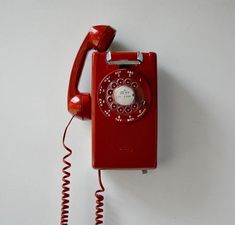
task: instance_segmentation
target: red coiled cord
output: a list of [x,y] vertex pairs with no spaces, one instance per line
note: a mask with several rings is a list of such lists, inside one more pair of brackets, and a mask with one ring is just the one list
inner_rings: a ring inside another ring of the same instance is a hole
[[105,189],[102,183],[101,175],[101,171],[99,170],[98,169],[98,174],[99,184],[101,188],[102,189],[97,190],[95,193],[96,199],[97,197],[96,204],[96,223],[95,225],[103,224],[103,211],[104,211],[102,207],[103,207],[104,203],[103,202],[104,198],[102,194],[98,194],[101,192],[104,192],[105,190]]
[[[61,214],[61,218],[60,225],[68,225],[69,211],[69,202],[70,193],[69,195],[70,189],[70,181],[69,179],[71,175],[69,171],[68,171],[71,167],[71,163],[66,159],[72,155],[72,151],[65,143],[65,139],[67,132],[67,130],[75,116],[74,114],[68,123],[64,131],[63,138],[63,145],[65,149],[66,149],[68,153],[63,157],[63,162],[65,165],[62,170],[63,175],[62,180],[62,193]],[[103,203],[104,198],[102,194],[98,194],[103,191],[104,193],[105,189],[102,183],[101,174],[101,170],[98,170],[98,178],[101,189],[97,190],[95,193],[96,199],[97,197],[96,204],[96,223],[95,225],[103,224]]]
[[69,184],[70,184],[70,180],[69,179],[71,174],[67,170],[71,167],[71,163],[66,159],[72,155],[72,151],[69,147],[65,145],[65,139],[67,131],[68,128],[72,121],[75,116],[74,114],[68,123],[64,131],[63,138],[63,145],[65,149],[66,149],[68,153],[63,157],[63,162],[65,165],[62,170],[63,175],[64,174],[62,178],[62,194],[61,213],[61,220],[60,224],[63,225],[68,225],[69,207],[69,199],[70,195],[69,193],[70,189]]

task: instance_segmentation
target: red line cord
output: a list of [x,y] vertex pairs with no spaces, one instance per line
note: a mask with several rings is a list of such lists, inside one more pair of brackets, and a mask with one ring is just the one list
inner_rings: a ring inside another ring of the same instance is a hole
[[[69,188],[70,182],[70,178],[71,174],[68,170],[71,168],[71,164],[68,160],[68,159],[72,154],[72,150],[65,144],[65,140],[67,132],[68,129],[75,115],[73,115],[71,119],[69,121],[64,131],[63,138],[63,145],[67,152],[67,153],[63,158],[63,162],[65,165],[62,170],[63,175],[62,180],[62,193],[61,214],[61,218],[60,225],[68,225],[69,211],[69,205],[70,199],[69,201],[70,193],[70,186]],[[96,217],[95,221],[96,221],[95,225],[103,224],[103,211],[104,202],[103,204],[104,197],[101,193],[105,191],[105,189],[102,183],[101,172],[101,170],[98,170],[98,176],[99,184],[101,189],[99,189],[95,192],[96,202]]]
[[63,145],[67,152],[67,153],[63,158],[63,162],[65,165],[62,170],[63,175],[62,180],[62,193],[61,214],[61,218],[60,225],[68,225],[69,209],[69,205],[70,189],[69,184],[70,186],[70,179],[69,179],[71,175],[69,171],[67,171],[71,168],[71,164],[67,159],[72,155],[72,151],[65,143],[65,139],[67,132],[67,130],[75,116],[74,114],[71,119],[69,121],[64,131],[63,138]]
[[98,176],[99,184],[101,189],[100,189],[95,192],[95,196],[97,200],[96,201],[96,219],[95,219],[96,221],[95,225],[103,224],[103,213],[104,209],[103,211],[104,202],[103,204],[104,196],[101,194],[100,193],[105,191],[105,189],[102,183],[101,170],[98,170]]

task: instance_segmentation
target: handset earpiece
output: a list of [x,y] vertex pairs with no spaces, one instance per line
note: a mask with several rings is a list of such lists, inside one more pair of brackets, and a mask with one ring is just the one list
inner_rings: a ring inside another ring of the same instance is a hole
[[83,42],[76,56],[72,69],[69,84],[68,93],[68,97],[67,101],[68,111],[73,114],[82,119],[91,119],[91,99],[89,93],[82,93],[78,90],[78,86],[83,68],[88,51],[93,49],[102,52],[107,50],[111,44],[116,32],[117,31],[110,26],[101,25],[93,26],[88,33]]

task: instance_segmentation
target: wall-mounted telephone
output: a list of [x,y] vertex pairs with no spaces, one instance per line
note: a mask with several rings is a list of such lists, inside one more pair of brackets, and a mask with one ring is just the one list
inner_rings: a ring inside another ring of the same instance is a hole
[[[85,38],[78,52],[73,65],[69,84],[67,104],[69,112],[73,115],[65,130],[63,138],[63,143],[69,125],[74,117],[82,119],[91,119],[92,123],[92,164],[93,168],[98,169],[99,181],[101,189],[96,192],[97,201],[96,214],[96,224],[102,224],[103,200],[103,196],[99,193],[105,191],[101,181],[101,170],[108,169],[139,169],[144,171],[156,168],[157,164],[157,64],[156,53],[152,52],[147,53],[139,52],[105,52],[110,46],[116,32],[111,26],[98,25],[100,26],[93,26]],[[61,225],[68,225],[69,193],[69,178],[70,174],[68,171],[71,165],[67,159],[73,152],[64,144],[68,154],[62,159],[66,165],[63,169],[63,180]],[[78,86],[87,53],[92,49],[96,50],[92,56],[92,78],[91,94],[86,93],[82,93],[78,90]]]

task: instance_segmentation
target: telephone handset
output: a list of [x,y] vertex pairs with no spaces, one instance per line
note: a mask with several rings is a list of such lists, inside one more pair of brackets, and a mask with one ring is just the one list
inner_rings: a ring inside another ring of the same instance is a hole
[[116,31],[112,27],[100,25],[101,26],[93,26],[85,38],[79,50],[75,59],[71,73],[68,91],[68,111],[74,114],[82,119],[91,119],[91,101],[90,94],[84,93],[80,93],[78,89],[78,83],[79,83],[84,64],[88,51],[92,49],[102,52],[106,51],[109,47],[115,35]]
[[[67,104],[69,112],[73,115],[65,130],[63,138],[63,144],[68,153],[63,159],[65,166],[63,169],[63,181],[61,221],[61,225],[68,225],[69,194],[70,174],[68,171],[71,165],[67,158],[72,154],[72,150],[66,146],[64,142],[67,129],[74,117],[82,119],[91,119],[92,123],[92,164],[93,168],[98,169],[99,182],[101,189],[96,192],[97,201],[96,212],[96,224],[102,224],[103,200],[103,196],[99,193],[105,191],[101,179],[101,170],[108,169],[139,169],[144,171],[156,168],[157,164],[157,60],[156,53],[152,52],[105,52],[111,44],[116,32],[111,26],[98,25],[91,28],[84,40],[78,52],[74,62],[69,83]],[[88,93],[82,93],[77,89],[88,50],[94,50],[92,57],[92,80],[91,95]]]

